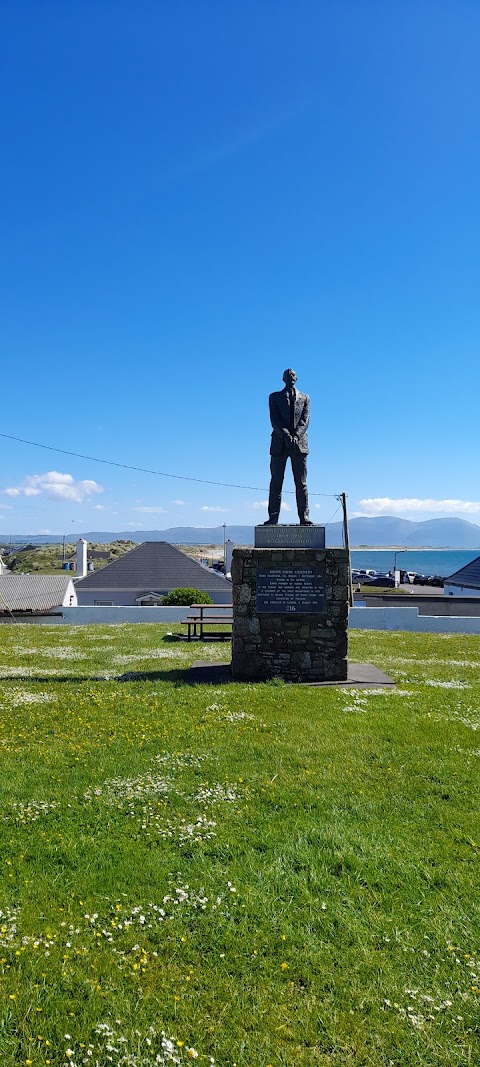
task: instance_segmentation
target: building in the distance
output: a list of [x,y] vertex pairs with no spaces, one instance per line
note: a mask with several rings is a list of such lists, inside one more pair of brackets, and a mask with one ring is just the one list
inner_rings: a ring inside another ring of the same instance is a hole
[[232,586],[224,576],[204,567],[185,553],[167,542],[145,542],[103,568],[76,581],[75,586],[80,606],[90,605],[105,606],[119,605],[124,606],[159,606],[164,596],[173,589],[186,587],[196,589],[209,594],[214,603],[230,604],[232,600]]
[[42,614],[66,606],[77,606],[77,596],[74,584],[71,578],[64,574],[50,575],[24,574],[15,574],[9,573],[0,575],[0,615],[8,620],[14,613],[25,613]]
[[444,580],[444,595],[462,597],[480,597],[480,555]]

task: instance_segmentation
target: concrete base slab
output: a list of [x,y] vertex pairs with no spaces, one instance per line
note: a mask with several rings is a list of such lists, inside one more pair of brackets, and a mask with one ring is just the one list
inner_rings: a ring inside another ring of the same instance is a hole
[[[290,683],[285,684],[297,684],[310,687],[354,687],[358,688],[379,687],[391,688],[397,683],[377,667],[371,664],[349,662],[348,667],[347,679],[343,681],[333,681]],[[191,684],[213,684],[218,685],[232,682],[230,663],[195,661],[187,673],[187,681]],[[249,684],[240,682],[239,684]]]
[[186,672],[188,684],[209,684],[220,685],[233,682],[230,663],[210,663],[203,661],[195,661],[190,669]]

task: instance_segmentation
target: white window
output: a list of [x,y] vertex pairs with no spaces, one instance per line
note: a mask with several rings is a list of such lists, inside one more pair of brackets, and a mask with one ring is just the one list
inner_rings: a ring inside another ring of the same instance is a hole
[[156,592],[149,592],[142,595],[136,598],[136,602],[137,606],[161,606],[163,599],[163,594]]

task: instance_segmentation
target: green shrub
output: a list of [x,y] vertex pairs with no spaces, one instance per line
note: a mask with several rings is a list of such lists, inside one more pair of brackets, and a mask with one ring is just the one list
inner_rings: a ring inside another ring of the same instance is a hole
[[213,604],[212,598],[206,593],[197,589],[188,587],[184,588],[179,588],[171,590],[165,597],[161,606],[190,606],[197,603],[206,604]]

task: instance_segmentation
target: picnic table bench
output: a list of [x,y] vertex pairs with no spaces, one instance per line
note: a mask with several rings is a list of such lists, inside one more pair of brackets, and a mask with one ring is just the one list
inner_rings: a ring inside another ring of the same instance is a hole
[[[229,631],[208,632],[208,637],[226,640],[230,639],[233,622],[233,611],[232,604],[192,604],[190,609],[192,613],[188,615],[186,619],[182,621],[180,625],[188,627],[187,638],[188,642],[193,639],[204,640],[207,635],[204,631],[205,627],[224,625],[230,627]],[[205,614],[212,611],[216,614]]]

